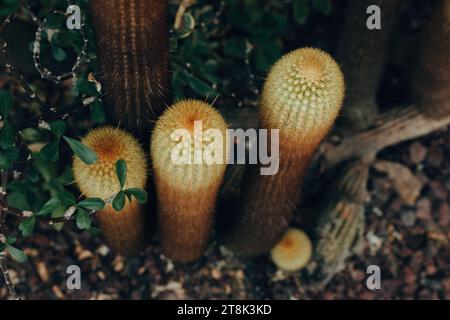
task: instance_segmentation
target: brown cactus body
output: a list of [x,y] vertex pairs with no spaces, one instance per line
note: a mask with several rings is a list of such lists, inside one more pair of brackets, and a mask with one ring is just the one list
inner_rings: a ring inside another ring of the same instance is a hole
[[275,64],[267,78],[260,103],[260,115],[261,127],[267,129],[279,129],[279,170],[277,174],[262,176],[257,166],[250,167],[244,179],[242,206],[242,215],[228,240],[231,247],[242,255],[258,255],[268,252],[278,241],[289,224],[299,200],[302,178],[317,147],[332,126],[339,112],[344,96],[344,83],[343,76],[337,64],[328,54],[316,49],[305,48],[296,50],[288,54]]
[[[372,122],[378,111],[376,98],[378,86],[384,70],[390,46],[391,35],[396,21],[396,15],[400,2],[399,0],[350,0],[349,6],[336,53],[336,59],[341,66],[346,79],[347,92],[341,120],[349,131],[360,131],[368,127]],[[369,5],[378,5],[381,10],[381,30],[369,30],[366,25],[369,16],[366,12]]]
[[[73,170],[75,179],[78,186],[85,197],[107,199],[119,192],[120,186],[117,176],[115,167],[117,160],[125,160],[127,164],[127,176],[125,188],[137,188],[144,189],[147,177],[147,163],[144,152],[137,141],[129,134],[121,130],[110,127],[104,127],[92,131],[82,139],[82,142],[96,152],[98,156],[97,162],[91,165],[87,165],[78,158],[74,157]],[[127,201],[124,208],[119,212],[115,211],[110,204],[96,214],[104,237],[108,245],[116,252],[127,255],[136,254],[144,243],[145,212],[143,206],[133,198],[131,202]]]
[[107,107],[106,111],[112,123],[117,124],[132,131],[141,136],[147,137],[149,128],[160,114],[168,101],[170,83],[169,64],[169,49],[167,15],[167,0],[92,0],[90,6],[95,33],[96,33],[101,75],[101,82],[104,90]]
[[[172,140],[171,135],[176,129],[186,129],[191,135],[195,130],[195,121],[201,121],[204,135],[209,128],[218,129],[224,138],[225,136],[226,125],[221,115],[210,106],[200,101],[192,100],[177,102],[165,112],[157,122],[152,136],[151,149],[152,161],[154,169],[156,189],[158,197],[158,214],[161,237],[162,251],[171,259],[182,262],[189,262],[199,258],[206,248],[211,233],[213,220],[214,208],[217,196],[226,168],[226,153],[225,137],[221,146],[223,153],[222,163],[216,164],[178,164],[174,163],[171,157],[172,152],[179,142]],[[205,145],[192,146],[193,142],[181,139],[186,146],[191,146],[192,154],[204,152]],[[208,138],[203,137],[196,140],[206,142]]]
[[412,81],[419,109],[425,114],[430,117],[437,118],[450,114],[450,0],[442,0],[437,7],[428,24],[425,28],[420,38],[417,59],[417,67],[413,70]]

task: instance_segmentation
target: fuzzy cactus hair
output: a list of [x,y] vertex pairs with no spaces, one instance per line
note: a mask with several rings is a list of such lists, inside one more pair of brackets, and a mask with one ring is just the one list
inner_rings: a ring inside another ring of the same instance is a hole
[[[110,127],[103,127],[90,131],[81,142],[97,153],[98,159],[96,163],[88,165],[75,156],[73,163],[73,170],[76,183],[84,196],[107,199],[121,191],[116,172],[116,161],[125,159],[127,166],[127,177],[124,188],[134,188],[145,189],[147,177],[147,161],[144,153],[140,145],[135,138],[121,129]],[[108,245],[114,250],[122,254],[130,255],[137,253],[144,243],[144,207],[133,198],[131,202],[127,201],[124,208],[118,213],[109,203],[97,213],[102,231]]]
[[[181,262],[189,262],[199,258],[207,246],[212,227],[215,202],[226,168],[226,150],[225,139],[219,143],[219,154],[221,151],[221,162],[216,164],[196,163],[179,164],[173,162],[172,153],[180,142],[192,158],[205,153],[206,144],[212,141],[207,135],[208,129],[217,129],[225,138],[226,124],[219,112],[207,104],[196,100],[185,100],[175,104],[165,111],[156,123],[151,142],[151,154],[155,177],[155,181],[158,200],[157,205],[162,247],[163,252],[173,260]],[[184,129],[195,138],[183,137],[178,141],[172,140],[172,134],[178,129]],[[203,131],[196,132],[204,136],[195,135],[195,123],[201,123]]]
[[288,226],[299,200],[302,179],[315,150],[333,125],[341,107],[344,97],[344,79],[340,68],[331,56],[320,50],[312,48],[302,48],[285,55],[272,68],[265,83],[260,104],[260,127],[266,129],[279,129],[279,170],[277,174],[264,176],[260,175],[259,168],[249,167],[246,173],[241,204],[242,212],[234,229],[228,238],[229,245],[238,253],[251,256],[267,253],[278,241]]
[[168,9],[168,0],[91,0],[89,8],[92,16],[93,28],[96,36],[99,57],[101,80],[105,93],[106,112],[111,122],[129,130],[137,135],[145,141],[142,137],[148,138],[148,132],[169,101],[170,91],[170,79]]

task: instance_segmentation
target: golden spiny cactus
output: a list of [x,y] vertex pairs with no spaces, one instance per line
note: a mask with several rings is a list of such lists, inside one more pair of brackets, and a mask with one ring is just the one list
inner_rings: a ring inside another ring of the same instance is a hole
[[242,206],[243,213],[238,219],[238,224],[228,240],[231,247],[239,253],[245,255],[256,255],[268,252],[278,241],[287,227],[292,217],[299,199],[302,178],[317,147],[334,123],[342,104],[344,96],[344,80],[342,72],[331,56],[317,49],[309,48],[302,48],[289,53],[276,63],[269,74],[265,83],[260,104],[260,124],[263,129],[279,129],[279,171],[274,175],[261,176],[259,168],[249,168],[244,179]]
[[312,255],[312,244],[310,239],[302,230],[298,229],[290,228],[286,232],[276,246],[271,251],[271,256],[274,263],[281,269],[287,271],[298,271],[307,265]]
[[[98,154],[98,161],[90,166],[75,157],[73,163],[73,170],[76,182],[85,197],[107,199],[116,195],[120,190],[120,185],[116,172],[116,161],[125,159],[127,166],[127,177],[124,188],[134,188],[145,189],[147,177],[147,161],[140,145],[131,135],[120,129],[109,127],[103,127],[91,131],[81,141]],[[131,202],[127,201],[124,208],[119,212],[115,211],[109,203],[95,215],[99,220],[102,232],[109,246],[114,250],[122,254],[135,254],[140,249],[144,242],[144,207],[133,198]]]
[[412,82],[419,108],[423,113],[434,118],[438,118],[450,114],[450,0],[442,0],[435,10],[419,41],[418,62],[414,70],[412,77]]
[[[151,153],[158,199],[158,209],[162,248],[163,252],[174,261],[187,262],[192,261],[200,257],[207,245],[212,226],[214,207],[226,166],[226,124],[221,115],[209,105],[200,101],[192,100],[186,100],[177,103],[164,112],[157,122],[151,140]],[[213,142],[217,142],[216,154],[220,163],[214,164],[205,164],[203,156]],[[208,129],[217,129],[222,137],[221,141],[216,137],[208,136]],[[176,162],[179,154],[192,158],[183,164]],[[173,136],[180,129],[184,129],[185,136]],[[203,161],[195,163],[195,157]],[[177,147],[184,147],[183,151]],[[202,128],[197,127],[200,123]]]

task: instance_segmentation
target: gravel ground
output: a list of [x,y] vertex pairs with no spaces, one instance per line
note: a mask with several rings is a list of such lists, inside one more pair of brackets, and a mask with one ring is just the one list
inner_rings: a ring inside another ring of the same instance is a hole
[[[268,257],[263,257],[253,260],[241,260],[215,242],[201,261],[191,265],[174,265],[163,256],[156,245],[149,245],[138,258],[126,258],[115,255],[106,247],[101,238],[78,232],[72,225],[68,225],[59,233],[46,226],[40,225],[32,238],[18,244],[29,256],[29,261],[23,265],[9,263],[10,272],[20,297],[29,299],[222,299],[450,299],[450,207],[449,203],[450,183],[450,130],[446,129],[423,138],[405,143],[386,150],[379,155],[379,159],[400,163],[410,169],[416,182],[423,185],[420,194],[411,206],[402,196],[403,190],[396,189],[390,176],[374,168],[369,183],[371,198],[366,208],[367,225],[363,253],[348,260],[344,269],[320,292],[312,292],[302,284],[297,274],[286,274],[277,270]],[[378,264],[382,271],[382,290],[370,291],[365,286],[367,265]],[[82,271],[82,290],[68,290],[66,286],[66,268],[73,264],[79,265]],[[0,300],[8,297],[6,286],[0,285]]]

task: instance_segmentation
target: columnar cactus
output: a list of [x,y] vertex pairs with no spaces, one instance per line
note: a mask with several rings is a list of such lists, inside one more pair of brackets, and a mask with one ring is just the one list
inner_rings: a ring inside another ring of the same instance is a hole
[[303,48],[289,53],[276,63],[269,74],[265,83],[260,104],[260,126],[266,129],[279,129],[279,170],[277,174],[264,176],[260,175],[259,168],[249,168],[244,181],[242,205],[243,211],[235,230],[230,236],[229,245],[239,253],[245,255],[256,255],[268,252],[278,241],[287,227],[298,203],[302,178],[317,147],[334,123],[342,104],[344,96],[344,80],[342,72],[331,56],[317,49]]
[[[341,65],[346,78],[347,90],[345,103],[341,119],[347,130],[353,132],[360,131],[371,125],[378,112],[377,100],[376,96],[381,78],[385,69],[387,58],[389,52],[391,35],[396,23],[401,0],[350,0],[349,5],[336,52],[336,60]],[[377,5],[380,9],[381,29],[370,30],[366,25],[369,15],[365,14],[370,5]]]
[[450,114],[450,0],[442,0],[436,8],[420,39],[417,58],[417,67],[413,70],[412,81],[414,90],[419,109],[428,116],[435,118]]
[[106,111],[112,123],[128,129],[138,134],[148,136],[148,130],[162,111],[168,101],[170,83],[169,64],[169,40],[167,0],[91,0],[90,5],[94,30],[96,34],[102,80],[102,84],[105,90],[105,100],[108,107]]
[[[125,160],[127,167],[127,176],[124,188],[145,188],[147,177],[147,161],[140,145],[131,135],[120,129],[109,127],[104,127],[93,130],[82,139],[82,143],[97,153],[98,157],[97,162],[91,165],[86,164],[75,156],[73,163],[73,170],[76,183],[85,197],[108,199],[117,194],[121,190],[116,171],[116,161]],[[131,202],[127,201],[124,208],[118,213],[109,203],[97,214],[102,232],[108,245],[114,250],[122,254],[130,255],[137,253],[144,243],[144,207],[133,198]]]
[[[177,103],[164,112],[157,122],[151,140],[151,154],[155,177],[155,181],[158,200],[158,211],[162,248],[163,252],[171,259],[181,262],[190,262],[200,257],[207,245],[212,227],[214,208],[219,188],[223,178],[226,167],[226,124],[221,115],[209,105],[200,101],[192,100],[186,100]],[[212,142],[216,145],[213,156],[217,156],[217,162],[205,162],[205,153],[210,154]],[[219,136],[210,133],[209,129],[216,129]],[[185,162],[178,162],[182,157],[187,157]]]

